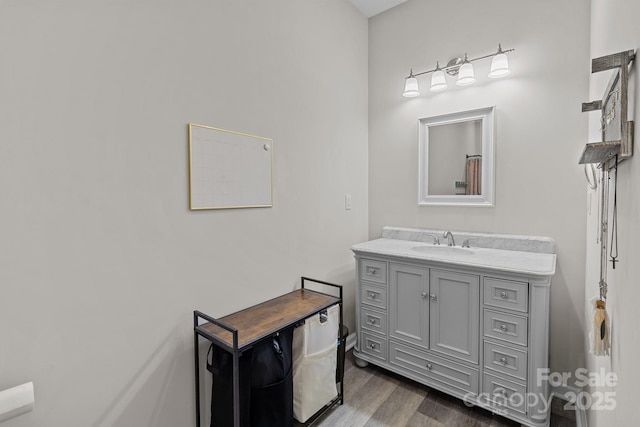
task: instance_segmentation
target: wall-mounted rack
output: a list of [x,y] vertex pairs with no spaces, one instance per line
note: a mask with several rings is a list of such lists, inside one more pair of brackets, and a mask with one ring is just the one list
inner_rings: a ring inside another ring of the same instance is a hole
[[628,79],[630,66],[635,57],[635,50],[629,50],[606,56],[592,59],[592,74],[608,70],[615,70],[604,93],[603,99],[582,104],[582,112],[588,112],[598,110],[602,111],[601,120],[602,142],[587,143],[578,164],[596,163],[600,164],[607,163],[617,156],[619,162],[632,156],[633,152],[634,122],[628,120]]

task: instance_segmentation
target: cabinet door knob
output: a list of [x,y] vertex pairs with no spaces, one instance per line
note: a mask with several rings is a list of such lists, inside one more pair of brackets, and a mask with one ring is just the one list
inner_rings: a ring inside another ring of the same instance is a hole
[[421,294],[422,298],[427,298],[428,294],[426,292],[422,292]]
[[508,361],[506,357],[502,357],[501,359],[500,357],[500,363],[503,365],[507,365],[507,363]]
[[507,330],[507,326],[504,324],[503,323],[500,327],[501,331],[506,332]]
[[431,370],[433,366],[431,365],[433,364],[430,363],[426,364],[426,368],[427,370]]
[[432,301],[436,301],[437,300],[437,296],[435,294],[431,294],[430,297],[430,298]]
[[508,296],[507,292],[503,291],[500,293],[500,297],[504,299],[506,299]]

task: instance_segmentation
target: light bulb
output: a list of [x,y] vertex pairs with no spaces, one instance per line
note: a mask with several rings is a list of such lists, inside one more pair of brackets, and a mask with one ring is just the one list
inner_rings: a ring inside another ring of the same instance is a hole
[[419,89],[417,78],[413,77],[412,73],[406,80],[405,85],[404,91],[402,95],[405,97],[415,97],[419,95],[420,94]]
[[430,92],[438,92],[446,89],[447,87],[446,78],[444,73],[441,69],[437,68],[433,74],[431,79]]
[[466,86],[475,83],[474,70],[472,64],[468,62],[464,62],[460,67],[457,80],[455,85],[462,86]]
[[490,72],[488,75],[489,78],[499,78],[504,77],[510,74],[511,72],[509,68],[508,59],[505,53],[499,53],[494,56],[492,60]]

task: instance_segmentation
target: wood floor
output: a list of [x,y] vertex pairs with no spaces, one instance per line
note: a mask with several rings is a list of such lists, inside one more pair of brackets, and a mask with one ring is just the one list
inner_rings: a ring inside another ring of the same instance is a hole
[[[313,424],[313,427],[388,427],[441,427],[446,426],[459,427],[505,427],[520,426],[520,424],[478,408],[469,408],[461,400],[371,365],[365,368],[354,366],[352,352],[348,352],[345,363],[345,394],[344,405],[337,407]],[[574,427],[575,422],[561,416],[552,415],[551,427]]]

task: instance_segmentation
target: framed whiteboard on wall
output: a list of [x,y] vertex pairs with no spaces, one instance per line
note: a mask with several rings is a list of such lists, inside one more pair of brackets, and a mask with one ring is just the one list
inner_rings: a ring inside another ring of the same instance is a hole
[[272,177],[273,143],[272,139],[197,124],[189,123],[189,203],[192,210],[272,207]]

